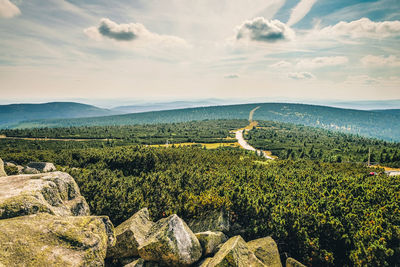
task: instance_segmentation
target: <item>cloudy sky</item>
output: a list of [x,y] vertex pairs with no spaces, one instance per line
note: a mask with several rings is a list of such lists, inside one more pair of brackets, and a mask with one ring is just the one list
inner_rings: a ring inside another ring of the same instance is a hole
[[400,0],[158,0],[85,0],[0,0],[0,91],[2,99],[75,98],[157,98],[161,99],[186,98],[275,98],[357,100],[372,99],[400,99]]

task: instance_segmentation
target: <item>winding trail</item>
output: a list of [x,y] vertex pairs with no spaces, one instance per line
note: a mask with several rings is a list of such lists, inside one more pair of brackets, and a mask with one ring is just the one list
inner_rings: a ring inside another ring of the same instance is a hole
[[236,131],[235,132],[235,136],[239,144],[243,149],[251,151],[255,151],[257,154],[262,156],[265,158],[269,159],[274,160],[274,158],[268,155],[266,151],[256,149],[249,144],[247,142],[244,138],[243,135],[244,131],[248,131],[252,129],[254,125],[255,126],[258,124],[254,121],[253,120],[253,116],[255,111],[261,107],[259,106],[250,111],[249,118],[249,120],[250,124],[246,127],[244,129],[240,129]]

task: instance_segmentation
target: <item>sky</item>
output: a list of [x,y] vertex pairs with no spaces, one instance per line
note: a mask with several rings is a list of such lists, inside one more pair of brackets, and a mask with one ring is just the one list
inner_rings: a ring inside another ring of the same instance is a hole
[[0,91],[2,100],[31,102],[40,99],[96,98],[101,99],[194,99],[209,98],[266,99],[375,100],[400,99],[400,0],[394,0],[148,0],[95,0],[0,0]]

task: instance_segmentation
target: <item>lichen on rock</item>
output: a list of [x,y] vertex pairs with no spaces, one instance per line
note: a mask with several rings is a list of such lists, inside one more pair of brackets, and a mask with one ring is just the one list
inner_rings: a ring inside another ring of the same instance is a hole
[[199,241],[183,220],[174,214],[155,223],[149,232],[144,243],[138,249],[140,257],[148,261],[154,261],[171,266],[188,266],[199,260],[202,254],[202,250]]
[[103,266],[106,253],[107,247],[113,245],[115,241],[112,224],[107,217],[103,216],[56,216],[44,213],[18,217],[0,220],[0,262],[7,266]]
[[230,228],[230,225],[229,214],[226,210],[222,209],[223,210],[217,210],[209,211],[204,214],[198,218],[193,218],[195,219],[190,220],[188,224],[190,228],[194,232],[216,231],[220,231],[225,233],[229,232]]
[[149,212],[147,208],[143,208],[121,224],[115,228],[116,240],[116,245],[110,248],[107,253],[107,257],[118,258],[122,258],[138,256],[138,247],[144,243],[146,235],[154,224],[150,219]]
[[225,243],[215,255],[214,257],[208,260],[201,265],[201,267],[229,266],[236,267],[260,267],[265,266],[249,249],[246,243],[241,236],[236,236],[231,238]]
[[274,267],[282,267],[282,265],[277,245],[274,240],[270,237],[266,237],[257,239],[247,242],[247,244],[249,248],[255,255],[255,256],[267,266]]
[[85,199],[80,194],[79,189],[73,178],[69,174],[61,172],[54,172],[42,174],[6,176],[0,179],[0,219],[10,218],[12,217],[33,214],[40,212],[46,212],[52,214],[63,216],[75,215],[76,216],[86,216],[90,214],[88,206]]
[[202,247],[203,252],[203,256],[206,256],[214,254],[216,252],[219,245],[227,241],[227,238],[224,233],[220,232],[216,232],[208,231],[207,232],[203,232],[197,233],[195,235],[198,239]]

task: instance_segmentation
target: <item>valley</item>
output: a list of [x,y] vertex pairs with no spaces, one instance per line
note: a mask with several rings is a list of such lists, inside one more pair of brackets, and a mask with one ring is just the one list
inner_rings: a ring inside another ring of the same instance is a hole
[[[166,123],[104,126],[79,126],[54,128],[5,129],[0,131],[6,138],[0,138],[0,154],[3,161],[24,165],[36,161],[54,162],[58,169],[73,175],[94,216],[107,214],[113,224],[118,225],[139,209],[148,206],[151,217],[158,220],[176,213],[187,222],[211,211],[221,209],[229,211],[231,223],[236,225],[228,236],[240,234],[246,241],[270,235],[277,243],[283,262],[289,255],[308,265],[324,266],[360,265],[363,261],[379,266],[383,261],[394,263],[399,256],[396,252],[392,253],[398,238],[400,218],[398,193],[400,182],[396,172],[400,165],[400,143],[393,142],[291,123],[257,120],[262,109],[257,106],[250,106],[243,118]],[[7,165],[5,169],[8,174],[18,174],[18,169]],[[389,166],[394,173],[391,177],[385,172]],[[375,166],[367,166],[368,155]],[[375,245],[387,253],[382,256]],[[370,254],[363,253],[366,246]],[[261,155],[254,150],[263,151]]]

